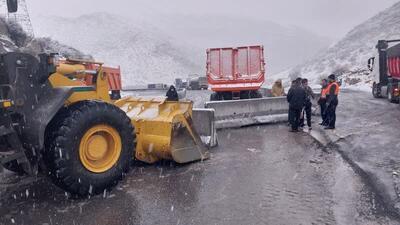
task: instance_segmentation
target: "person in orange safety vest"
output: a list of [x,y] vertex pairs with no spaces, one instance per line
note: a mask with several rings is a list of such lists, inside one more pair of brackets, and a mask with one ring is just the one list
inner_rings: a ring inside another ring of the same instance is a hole
[[326,100],[326,120],[325,129],[326,129],[330,130],[335,129],[336,117],[336,109],[338,105],[338,97],[340,90],[340,86],[336,81],[336,76],[333,74],[328,77],[329,83],[327,87]]

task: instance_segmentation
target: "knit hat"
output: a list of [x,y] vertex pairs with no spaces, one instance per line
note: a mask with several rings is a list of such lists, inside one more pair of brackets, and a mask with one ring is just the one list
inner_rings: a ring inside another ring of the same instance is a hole
[[336,80],[336,78],[335,74],[332,74],[328,76],[328,79],[332,80]]

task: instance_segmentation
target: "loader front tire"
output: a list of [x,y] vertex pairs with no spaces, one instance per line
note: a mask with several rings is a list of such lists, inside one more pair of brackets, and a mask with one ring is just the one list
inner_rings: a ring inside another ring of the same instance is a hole
[[47,136],[46,144],[45,163],[54,182],[60,187],[75,196],[84,197],[97,194],[116,185],[130,169],[130,165],[133,159],[135,148],[135,132],[130,120],[124,112],[117,107],[108,103],[92,101],[84,101],[68,107],[59,117],[57,117],[51,122],[58,126],[49,126],[53,128]]

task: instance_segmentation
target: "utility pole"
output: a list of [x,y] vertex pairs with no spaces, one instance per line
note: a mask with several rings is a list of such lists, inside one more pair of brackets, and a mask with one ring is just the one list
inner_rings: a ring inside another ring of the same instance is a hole
[[18,10],[15,12],[10,12],[10,11],[7,6],[9,2],[9,0],[0,0],[0,9],[5,13],[1,13],[2,15],[8,23],[12,23],[19,24],[21,27],[26,33],[29,38],[33,39],[34,37],[34,33],[33,28],[29,14],[26,2],[25,0],[12,0],[15,1],[18,5]]

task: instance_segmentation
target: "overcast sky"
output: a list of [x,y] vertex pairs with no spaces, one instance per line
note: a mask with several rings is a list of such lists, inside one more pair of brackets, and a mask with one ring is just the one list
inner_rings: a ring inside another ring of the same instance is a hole
[[97,12],[108,12],[123,15],[128,17],[134,14],[141,14],[149,16],[168,14],[186,14],[207,15],[208,13],[219,14],[232,14],[268,20],[285,25],[294,25],[308,29],[320,35],[337,39],[345,35],[351,28],[397,2],[399,0],[70,0],[66,1],[50,0],[27,0],[30,12],[36,16],[42,14],[51,14],[63,16],[77,16],[88,13]]

